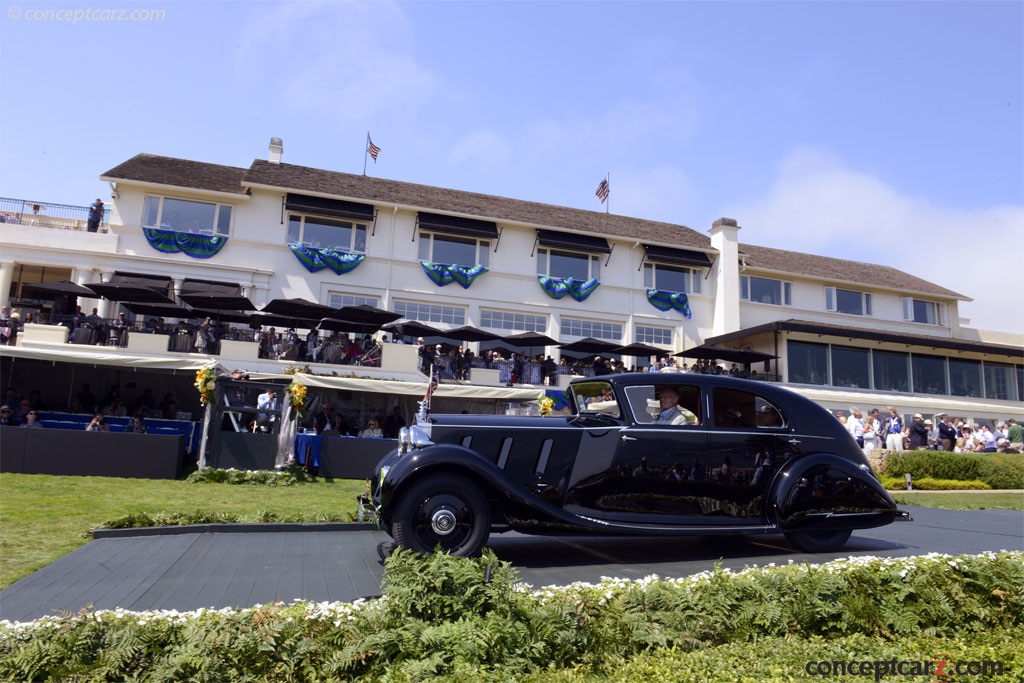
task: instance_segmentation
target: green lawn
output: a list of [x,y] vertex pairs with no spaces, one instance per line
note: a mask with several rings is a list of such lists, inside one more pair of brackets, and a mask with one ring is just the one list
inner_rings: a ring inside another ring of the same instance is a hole
[[890,491],[897,504],[957,510],[1001,509],[1024,510],[1024,493],[1018,492],[990,491],[974,491],[966,492],[954,491],[942,492],[920,491]]
[[[234,515],[245,521],[256,521],[267,512],[281,519],[300,521],[331,519],[351,521],[356,518],[355,496],[364,491],[365,483],[360,480],[323,480],[290,486],[270,486],[193,483],[179,481],[10,474],[0,474],[0,589],[88,542],[87,532],[106,522],[132,514],[144,513],[153,516],[163,513],[220,513]],[[893,492],[898,504],[953,509],[1024,509],[1024,494],[1001,492]]]
[[0,589],[88,542],[87,532],[103,523],[134,513],[222,513],[235,515],[244,520],[255,521],[261,513],[272,513],[283,519],[308,520],[330,519],[355,520],[357,512],[355,497],[366,489],[363,480],[323,480],[290,486],[269,486],[192,483],[181,481],[12,474],[0,474]]

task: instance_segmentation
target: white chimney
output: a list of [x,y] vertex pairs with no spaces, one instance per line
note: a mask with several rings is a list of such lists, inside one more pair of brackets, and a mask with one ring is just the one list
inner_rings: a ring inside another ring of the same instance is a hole
[[274,137],[270,139],[269,152],[269,162],[275,164],[280,164],[282,153],[283,155],[283,144],[281,138]]
[[721,218],[714,222],[710,230],[712,247],[718,251],[718,256],[712,269],[712,275],[716,281],[716,286],[712,335],[716,336],[739,330],[741,321],[739,312],[740,304],[738,236],[740,228],[735,219]]

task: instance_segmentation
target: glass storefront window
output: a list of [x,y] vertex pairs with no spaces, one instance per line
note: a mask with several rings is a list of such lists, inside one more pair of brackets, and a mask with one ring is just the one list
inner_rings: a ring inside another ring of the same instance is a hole
[[946,358],[942,357],[913,354],[912,359],[913,385],[915,393],[940,394],[949,394],[946,370]]
[[788,381],[794,383],[825,385],[829,384],[828,369],[828,345],[794,341],[790,340],[787,345]]
[[986,362],[984,366],[985,398],[1004,400],[1017,400],[1017,396],[1014,367],[1010,365]]
[[831,346],[832,385],[837,386],[855,388],[870,388],[870,351],[866,349],[837,346]]
[[980,361],[949,358],[949,371],[951,388],[950,393],[955,396],[976,397],[981,397],[982,378]]
[[905,392],[910,391],[908,353],[903,353],[873,350],[874,388],[878,390]]

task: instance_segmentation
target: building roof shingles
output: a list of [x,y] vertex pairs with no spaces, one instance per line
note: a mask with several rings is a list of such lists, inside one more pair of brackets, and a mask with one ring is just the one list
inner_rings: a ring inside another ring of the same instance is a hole
[[[104,180],[124,180],[246,195],[251,184],[347,199],[526,225],[585,233],[655,244],[714,252],[707,236],[686,226],[489,195],[267,161],[258,159],[247,169],[146,154],[140,154],[101,175]],[[890,267],[759,246],[740,244],[747,267],[817,279],[852,283],[954,299],[971,300],[965,296]]]

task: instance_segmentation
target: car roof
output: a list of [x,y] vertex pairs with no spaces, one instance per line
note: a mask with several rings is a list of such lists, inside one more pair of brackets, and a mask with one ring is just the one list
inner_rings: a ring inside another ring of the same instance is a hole
[[805,398],[779,384],[738,378],[727,375],[711,375],[696,373],[666,372],[668,373],[626,373],[578,378],[573,380],[570,385],[589,382],[607,381],[617,388],[636,385],[698,385],[708,387],[727,387],[742,389],[768,397],[776,397],[781,400],[799,400]]

